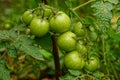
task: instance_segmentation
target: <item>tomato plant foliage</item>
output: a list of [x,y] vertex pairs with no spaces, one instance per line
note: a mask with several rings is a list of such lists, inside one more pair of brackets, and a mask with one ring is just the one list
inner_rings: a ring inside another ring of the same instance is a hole
[[[32,11],[25,14],[24,11],[20,14],[21,18],[15,23],[10,23],[5,24],[13,27],[5,28],[8,26],[3,25],[0,29],[0,79],[7,80],[11,80],[14,76],[22,80],[26,80],[30,79],[37,80],[41,80],[47,77],[52,76],[57,79],[57,76],[61,80],[120,80],[120,68],[119,70],[120,64],[120,11],[119,0],[87,0],[89,1],[83,0],[50,0],[52,1],[46,0],[40,1],[36,0],[32,6],[27,11]],[[63,74],[58,75],[56,71],[59,71]],[[56,59],[55,54],[57,54],[59,59]],[[54,40],[51,38],[55,36]],[[60,64],[56,63],[57,60]],[[38,5],[38,1],[40,4]],[[57,66],[56,68],[56,64],[58,64]],[[56,50],[55,46],[56,44]]]

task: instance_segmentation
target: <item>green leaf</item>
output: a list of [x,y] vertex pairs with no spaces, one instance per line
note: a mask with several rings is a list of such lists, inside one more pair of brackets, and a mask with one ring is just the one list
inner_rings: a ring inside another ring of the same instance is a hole
[[120,41],[120,35],[119,34],[107,29],[107,32],[109,36],[113,39],[117,41]]
[[14,57],[14,59],[17,55],[15,54],[17,54],[17,50],[16,50],[15,46],[10,46],[12,45],[8,46],[7,47],[7,53],[10,57]]
[[7,80],[11,80],[10,77],[10,72],[6,66],[6,62],[3,58],[3,60],[0,60],[0,79]]
[[3,30],[2,32],[0,29],[0,41],[5,40],[11,39],[10,38],[8,31]]
[[34,58],[38,60],[44,60],[43,56],[42,55],[39,51],[39,49],[33,46],[22,44],[21,45],[20,50],[24,52],[25,54],[29,55]]
[[100,1],[96,1],[91,7],[95,9],[94,12],[94,14],[98,22],[98,23],[102,29],[103,30],[107,29],[105,28],[108,27],[110,25],[110,21],[113,15],[112,16],[112,11],[111,10],[113,9],[113,5],[111,3],[107,2]]
[[43,57],[49,60],[50,59],[54,56],[51,55],[53,54],[44,49],[39,49],[40,53],[44,56]]
[[95,71],[93,74],[93,76],[97,77],[95,78],[99,80],[100,79],[103,77],[104,77],[104,73],[103,73],[99,71]]
[[19,35],[19,40],[16,42],[20,43],[19,42],[26,45],[32,45],[34,42],[35,41],[25,35]]
[[59,78],[61,79],[59,80],[74,80],[75,77],[72,76],[68,74]]
[[6,30],[2,30],[1,32],[0,30],[0,41],[14,41],[17,37],[18,36],[16,32],[15,31],[11,31],[10,29],[10,31]]
[[76,76],[80,75],[81,73],[82,75],[82,72],[78,70],[73,70],[69,69],[68,71],[69,71],[71,75]]
[[40,45],[43,49],[50,51],[52,50],[52,45],[51,36],[52,35],[48,34],[46,35],[41,38],[35,38],[36,43]]
[[114,4],[118,4],[119,0],[105,0],[103,1],[107,1]]

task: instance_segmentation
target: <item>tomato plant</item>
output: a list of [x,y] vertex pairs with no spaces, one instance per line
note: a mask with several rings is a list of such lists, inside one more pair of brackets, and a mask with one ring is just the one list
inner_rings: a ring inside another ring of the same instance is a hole
[[[24,0],[17,1],[7,0],[3,1],[0,1],[0,10],[2,11],[0,14],[1,18],[0,19],[1,26],[0,24],[0,80],[119,80],[120,78],[120,53],[119,55],[120,49],[120,11],[119,0],[61,0],[27,0],[25,4]],[[3,4],[9,5],[4,7]],[[18,6],[16,2],[20,4]],[[22,21],[21,19],[22,16]]]

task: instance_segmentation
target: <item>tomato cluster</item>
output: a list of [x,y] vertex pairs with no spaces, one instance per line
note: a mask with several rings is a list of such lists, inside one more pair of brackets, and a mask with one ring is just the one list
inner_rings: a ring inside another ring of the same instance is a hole
[[[76,22],[71,31],[67,31],[58,36],[57,41],[58,47],[63,50],[64,50],[66,54],[65,53],[64,62],[65,66],[69,69],[79,70],[83,69],[89,71],[94,71],[99,68],[100,64],[99,58],[98,56],[94,54],[90,54],[88,51],[87,46],[86,47],[85,42],[86,42],[83,37],[85,37],[86,33],[85,35],[85,31],[81,22],[77,21],[79,22]],[[90,38],[94,41],[96,38],[96,37],[94,38]],[[96,32],[93,32],[90,34],[94,33]],[[88,36],[91,37],[91,36],[92,35]]]
[[46,5],[43,5],[37,8],[38,9],[28,10],[23,13],[22,20],[26,25],[29,25],[30,31],[32,34],[38,37],[41,37],[45,35],[50,31],[51,32],[58,33],[62,33],[68,31],[70,27],[71,21],[68,15],[65,13],[61,11],[54,11],[51,7]]
[[[75,25],[71,27],[71,20],[70,18],[65,12],[56,10],[54,12],[54,9],[49,6],[45,5],[43,5],[37,8],[32,10],[28,10],[23,13],[22,19],[24,23],[25,23],[28,27],[29,25],[30,33],[36,36],[37,37],[41,37],[45,36],[48,32],[55,34],[60,34],[57,37],[57,43],[58,47],[66,53],[64,57],[64,65],[69,69],[75,69],[80,70],[84,68],[86,70],[90,71],[94,71],[98,68],[100,63],[99,62],[99,58],[96,56],[90,55],[86,55],[88,52],[87,47],[85,45],[83,38],[86,34],[83,24],[79,21],[75,23]],[[91,35],[90,37],[93,41],[96,40],[97,36],[93,29],[93,32],[89,34]],[[94,34],[94,38],[93,36]]]

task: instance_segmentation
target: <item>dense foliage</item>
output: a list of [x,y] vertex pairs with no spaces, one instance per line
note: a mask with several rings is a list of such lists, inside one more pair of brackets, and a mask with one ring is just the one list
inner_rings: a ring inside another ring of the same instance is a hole
[[119,80],[120,78],[120,47],[120,4],[119,0],[25,0],[29,3],[27,3],[23,0],[18,1],[14,0],[1,0],[0,4],[2,8],[0,10],[3,10],[3,13],[0,13],[1,16],[0,21],[1,25],[0,26],[0,79],[5,80],[47,80],[45,79],[51,80],[55,80],[59,78],[59,80]]

